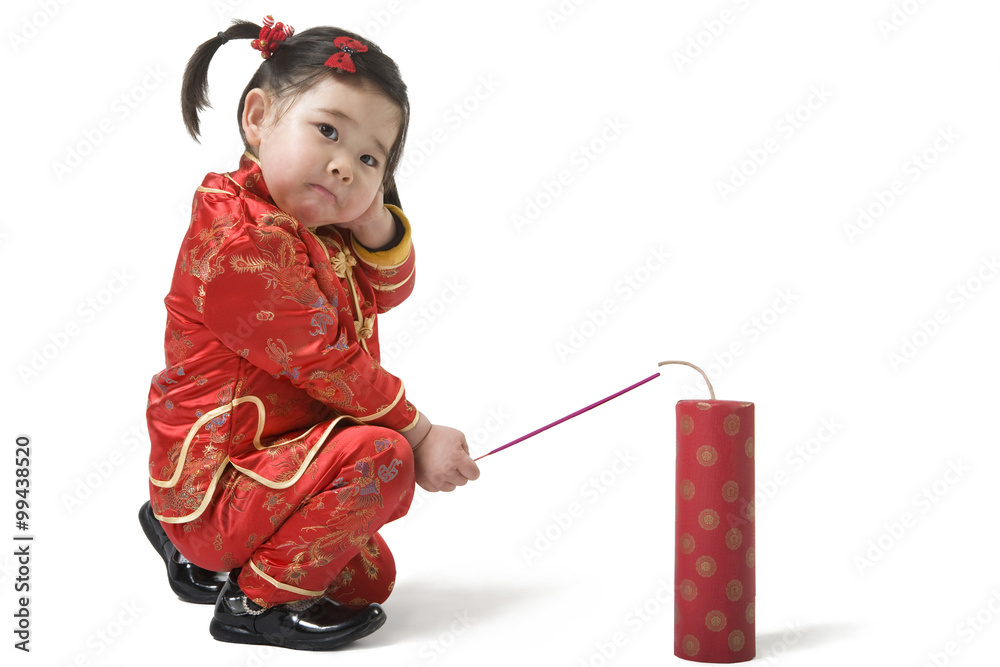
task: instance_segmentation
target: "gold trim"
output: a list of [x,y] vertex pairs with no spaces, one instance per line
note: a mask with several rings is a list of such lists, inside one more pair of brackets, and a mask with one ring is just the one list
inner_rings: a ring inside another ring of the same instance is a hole
[[177,524],[190,522],[198,518],[205,510],[212,499],[218,482],[226,468],[230,458],[225,457],[221,463],[205,493],[205,497],[201,504],[194,513],[179,517],[167,517],[154,513],[155,518],[162,522]]
[[400,381],[400,388],[396,397],[389,406],[371,415],[363,417],[355,417],[360,421],[365,423],[379,418],[392,411],[398,403],[404,393],[404,384]]
[[257,407],[258,415],[258,425],[257,430],[254,436],[253,443],[255,449],[260,450],[267,449],[260,443],[260,437],[263,431],[266,420],[266,412],[262,401],[254,395],[249,395],[235,399],[232,403],[233,406],[249,401]]
[[265,408],[261,400],[255,396],[250,395],[237,398],[225,405],[214,409],[203,415],[194,423],[187,433],[180,452],[175,470],[168,480],[159,480],[150,475],[150,482],[162,488],[171,488],[176,485],[182,472],[188,451],[197,431],[207,422],[219,415],[233,410],[236,406],[246,402],[252,402],[257,407],[258,415],[258,427],[254,437],[254,447],[258,450],[267,449],[260,442],[260,437],[263,431],[266,418]]
[[252,570],[261,577],[279,589],[311,597],[318,597],[324,595],[325,591],[314,591],[301,588],[280,582],[263,572],[251,559],[248,562]]
[[372,288],[378,291],[394,291],[408,282],[412,278],[415,273],[415,264],[411,269],[410,273],[401,281],[397,283],[387,284],[372,284]]
[[[181,450],[175,470],[169,480],[159,480],[150,475],[150,482],[161,488],[171,488],[177,484],[182,473],[190,445],[197,431],[208,421],[221,414],[232,411],[237,405],[248,402],[254,404],[257,409],[257,428],[253,438],[253,445],[256,450],[261,451],[271,447],[287,445],[306,438],[319,424],[314,425],[295,438],[274,443],[269,447],[262,444],[260,439],[266,423],[266,411],[263,402],[253,394],[238,398],[201,416],[189,430]],[[324,443],[331,430],[343,419],[357,419],[347,415],[339,415],[329,424],[317,445],[313,447],[304,463],[292,481],[282,486],[275,486],[259,476],[233,464],[227,457],[227,461],[241,472],[273,488],[286,488],[295,482],[301,475],[305,467],[315,453],[316,447]]]
[[[365,324],[360,298],[360,289],[355,281],[353,267],[349,263],[344,270],[344,277],[347,281],[349,294],[354,307],[352,313],[352,319],[355,323],[356,331]],[[332,265],[332,261],[329,249],[324,241],[325,238],[330,239],[338,249],[337,254],[343,253],[346,260],[352,257],[349,249],[343,246],[331,236],[320,238],[313,230],[309,229],[325,253],[328,262]],[[364,338],[358,337],[360,346],[364,349],[367,354],[371,355]]]
[[198,192],[208,193],[221,194],[232,196],[235,196],[235,193],[219,189],[207,188],[203,186],[199,186],[196,190]]
[[260,162],[258,158],[252,153],[248,150],[244,150],[244,155],[257,165],[260,166]]
[[378,270],[385,270],[397,268],[407,261],[411,253],[412,245],[411,227],[409,221],[399,208],[390,204],[385,204],[384,207],[397,216],[404,227],[404,235],[399,244],[389,250],[378,252],[372,252],[362,246],[352,234],[351,239],[351,245],[358,257],[367,264]]
[[398,432],[401,433],[407,432],[415,427],[419,421],[420,417],[420,412],[416,410],[416,416],[411,423],[407,426],[399,430]]
[[201,428],[204,424],[215,417],[232,409],[233,402],[212,410],[200,417],[189,430],[186,436],[179,454],[176,466],[174,471],[170,478],[166,480],[161,480],[154,478],[151,473],[149,477],[151,483],[162,488],[171,488],[176,485],[182,472],[188,450],[197,430]]
[[[269,488],[280,489],[288,488],[299,480],[314,457],[319,448],[327,443],[327,438],[332,430],[343,420],[353,421],[360,424],[359,420],[349,415],[338,415],[328,426],[322,436],[312,448],[301,465],[294,477],[286,482],[276,483],[237,465],[227,456],[222,460],[205,494],[204,499],[199,507],[191,514],[178,517],[170,517],[154,514],[157,519],[166,523],[186,523],[197,519],[205,510],[213,498],[217,484],[227,466],[231,466],[243,474],[252,478]],[[304,437],[320,425],[316,424],[295,439],[281,442],[271,446],[288,444]],[[260,444],[259,436],[263,428],[261,423],[253,443],[256,449],[263,450],[269,448]],[[255,402],[259,408],[263,407],[258,398]],[[248,396],[241,399],[256,399],[256,397]],[[158,481],[150,479],[154,484]],[[156,485],[164,486],[162,483]]]
[[[309,451],[295,475],[291,478],[283,482],[277,482],[268,479],[255,472],[237,465],[230,460],[229,464],[243,474],[272,489],[285,489],[295,484],[300,478],[314,457],[319,448],[327,444],[326,439],[330,433],[346,415],[341,415],[336,418],[329,424],[320,438]],[[317,425],[311,428],[296,440],[306,435],[319,425]],[[280,444],[286,444],[294,441],[287,441]]]

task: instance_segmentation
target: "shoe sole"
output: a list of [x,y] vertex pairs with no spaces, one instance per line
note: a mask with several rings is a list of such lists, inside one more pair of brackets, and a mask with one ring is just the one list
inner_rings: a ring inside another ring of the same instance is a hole
[[210,624],[210,634],[218,641],[233,643],[274,646],[298,650],[325,651],[337,649],[369,635],[373,633],[383,626],[386,620],[386,615],[383,611],[373,621],[356,627],[346,634],[324,641],[297,640],[292,638],[284,638],[279,635],[265,635],[242,628],[223,624],[214,618]]

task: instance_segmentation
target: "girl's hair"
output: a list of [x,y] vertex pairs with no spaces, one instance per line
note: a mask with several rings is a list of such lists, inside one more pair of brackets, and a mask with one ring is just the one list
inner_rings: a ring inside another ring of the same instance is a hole
[[[396,63],[376,45],[357,34],[336,27],[314,27],[288,37],[270,57],[264,60],[242,93],[237,112],[237,124],[246,149],[251,150],[242,127],[242,118],[246,96],[253,88],[260,88],[273,95],[280,104],[279,115],[298,95],[325,77],[335,76],[345,83],[369,82],[392,100],[401,111],[402,118],[398,134],[388,156],[383,183],[385,202],[400,206],[394,178],[406,138],[410,112],[406,86],[401,77]],[[200,134],[199,111],[210,106],[208,99],[208,69],[210,61],[221,45],[232,39],[258,39],[262,26],[236,19],[231,26],[197,48],[187,64],[182,82],[181,103],[184,122],[190,134],[197,142]],[[351,37],[366,45],[369,51],[354,54],[352,58],[357,72],[348,73],[324,64],[331,55],[339,50],[333,41],[340,36]],[[248,57],[258,54],[248,48]]]

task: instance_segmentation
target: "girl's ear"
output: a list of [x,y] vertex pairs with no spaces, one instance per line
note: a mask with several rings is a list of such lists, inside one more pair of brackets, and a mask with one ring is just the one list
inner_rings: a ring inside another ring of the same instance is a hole
[[260,88],[253,88],[246,96],[242,118],[242,125],[247,142],[255,148],[259,148],[265,128],[264,123],[267,118],[271,103],[270,96]]

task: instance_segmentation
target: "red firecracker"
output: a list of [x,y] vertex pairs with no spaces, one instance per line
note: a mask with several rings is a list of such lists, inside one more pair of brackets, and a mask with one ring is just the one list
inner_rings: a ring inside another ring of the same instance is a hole
[[712,400],[684,400],[676,404],[677,453],[676,470],[675,618],[674,654],[682,659],[712,663],[731,663],[751,660],[755,655],[755,617],[754,448],[754,404],[747,402]]

